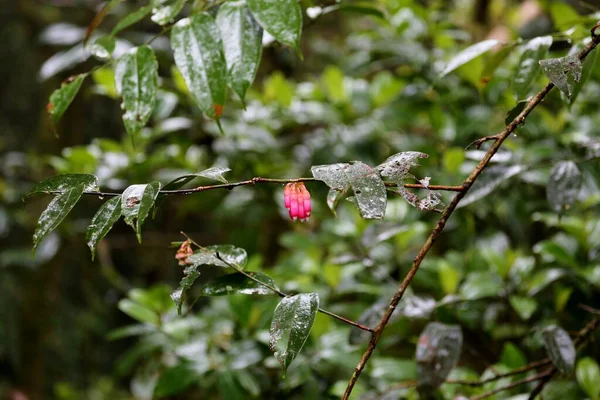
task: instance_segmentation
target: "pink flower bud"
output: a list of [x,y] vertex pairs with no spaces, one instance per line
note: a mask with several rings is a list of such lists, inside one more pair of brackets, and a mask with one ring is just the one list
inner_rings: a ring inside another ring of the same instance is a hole
[[284,206],[288,209],[290,217],[294,220],[300,219],[303,222],[309,219],[311,212],[310,194],[307,190],[302,182],[293,182],[286,185],[284,189]]

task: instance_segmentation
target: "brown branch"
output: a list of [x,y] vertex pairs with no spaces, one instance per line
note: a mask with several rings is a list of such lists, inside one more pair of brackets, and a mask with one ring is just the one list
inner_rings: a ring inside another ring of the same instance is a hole
[[479,149],[483,143],[487,142],[485,141],[497,140],[500,138],[500,134],[496,134],[498,135],[492,135],[483,137],[476,140],[467,145],[465,149],[467,149],[473,146],[477,149]]
[[533,362],[528,364],[524,366],[502,374],[498,374],[486,379],[477,381],[457,380],[446,380],[446,384],[454,384],[468,386],[481,386],[488,383],[504,378],[525,373],[526,372],[551,364],[551,360],[547,358],[542,360]]
[[[213,185],[199,186],[194,188],[173,190],[161,190],[158,194],[169,195],[185,195],[217,189],[225,189],[229,190],[236,187],[254,185],[262,183],[280,184],[284,184],[296,182],[309,182],[318,181],[314,178],[303,177],[299,178],[293,178],[277,179],[258,177],[242,181]],[[429,185],[426,187],[419,183],[406,183],[403,187],[414,189],[425,189],[437,191],[450,191],[459,192],[465,189],[462,185],[458,186],[444,185]],[[119,196],[123,193],[111,192],[85,191],[83,195],[90,195],[100,197],[112,197]],[[396,187],[398,183],[390,182],[384,182],[387,187]],[[57,195],[63,193],[63,191],[50,191],[49,194]]]
[[[543,89],[530,100],[522,111],[498,134],[496,139],[490,148],[462,185],[464,189],[457,193],[444,212],[414,260],[406,276],[398,289],[391,299],[386,311],[372,334],[370,341],[350,379],[342,400],[348,400],[355,384],[372,354],[390,318],[418,270],[423,260],[442,232],[449,218],[475,181],[483,171],[506,139],[523,123],[531,112],[546,96],[554,86],[553,83],[548,83]],[[587,56],[600,42],[600,36],[595,36],[578,54],[578,58],[583,61]]]
[[522,379],[518,381],[513,382],[504,386],[498,387],[494,389],[479,395],[472,397],[471,400],[481,400],[503,391],[511,389],[521,385],[533,382],[540,380],[548,379],[551,375],[551,369],[550,369],[533,376]]

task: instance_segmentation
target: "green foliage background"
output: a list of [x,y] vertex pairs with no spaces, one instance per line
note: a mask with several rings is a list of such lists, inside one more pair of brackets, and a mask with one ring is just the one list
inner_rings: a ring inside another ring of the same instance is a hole
[[[513,83],[527,39],[550,34],[555,39],[546,58],[563,56],[581,44],[598,18],[598,5],[561,2],[380,0],[371,2],[341,1],[340,8],[311,19],[321,2],[300,1],[305,12],[300,61],[296,51],[273,42],[265,46],[257,78],[246,97],[246,110],[236,95],[229,92],[221,122],[224,134],[194,104],[180,75],[175,71],[167,34],[151,42],[159,64],[159,99],[147,126],[132,140],[125,132],[111,68],[96,68],[54,130],[45,110],[50,93],[68,76],[91,70],[102,63],[87,57],[81,42],[99,2],[21,0],[8,3],[0,13],[0,74],[0,396],[14,396],[18,390],[32,399],[133,399],[160,398],[203,399],[323,399],[340,397],[365,346],[364,337],[334,319],[318,314],[306,346],[287,371],[286,379],[268,347],[268,330],[278,297],[202,297],[180,317],[169,295],[183,275],[169,243],[182,240],[181,230],[203,245],[231,244],[245,249],[250,257],[245,270],[268,273],[286,293],[318,292],[321,306],[355,321],[372,306],[383,309],[439,215],[418,210],[390,194],[385,221],[364,221],[350,202],[342,201],[335,218],[326,206],[327,187],[319,182],[308,183],[314,210],[310,222],[301,224],[288,221],[280,185],[260,185],[167,198],[144,225],[142,244],[121,220],[100,244],[93,263],[85,241],[86,226],[103,201],[85,195],[66,220],[38,246],[35,258],[31,258],[32,234],[50,196],[21,201],[32,185],[56,173],[93,173],[103,190],[120,191],[132,184],[169,180],[216,165],[229,166],[228,181],[309,176],[312,165],[359,160],[373,166],[400,151],[422,151],[430,156],[411,172],[436,184],[459,185],[484,153],[466,146],[474,140],[503,129],[506,113],[548,81],[541,73],[535,75],[528,90]],[[421,268],[354,392],[357,398],[418,398],[414,388],[402,389],[400,383],[416,379],[415,346],[419,335],[429,320],[461,325],[465,339],[460,361],[449,378],[478,380],[546,357],[540,328],[553,323],[575,333],[593,316],[578,305],[600,308],[600,145],[599,133],[600,69],[593,53],[583,66],[587,82],[575,86],[576,102],[555,89],[505,145],[482,176],[482,194],[456,213]],[[554,162],[575,160],[583,179],[576,202],[559,218],[546,196],[549,174]],[[557,377],[544,389],[544,399],[599,398],[583,382],[583,366],[575,375]],[[447,61],[468,46],[493,36],[508,44],[475,59],[440,78]],[[148,17],[117,35],[116,53],[147,41],[162,30]],[[477,388],[443,384],[438,398],[475,395],[508,383],[503,379]],[[124,15],[146,4],[129,1],[113,8],[96,32],[107,34]],[[580,352],[587,372],[600,357],[597,340]],[[222,268],[204,267],[198,283],[223,274]],[[531,391],[523,386],[495,396],[500,400]],[[202,1],[190,1],[183,15],[210,5]],[[526,5],[536,3],[540,14],[526,21]]]

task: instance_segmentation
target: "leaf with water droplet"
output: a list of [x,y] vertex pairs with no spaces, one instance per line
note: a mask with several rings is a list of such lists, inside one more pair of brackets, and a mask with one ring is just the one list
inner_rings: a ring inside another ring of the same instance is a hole
[[178,189],[187,184],[193,180],[199,177],[204,177],[209,179],[213,179],[219,181],[223,183],[228,183],[223,174],[232,170],[230,168],[217,166],[218,167],[212,167],[202,171],[195,173],[191,174],[187,174],[174,179],[164,186],[164,190],[173,190]]
[[[201,286],[199,292],[201,296],[219,296],[235,294],[258,295],[270,295],[274,293],[268,288],[240,273],[235,273],[216,278],[209,281]],[[248,272],[252,277],[272,287],[277,288],[276,284],[272,278],[265,274],[260,272]]]
[[460,326],[454,325],[447,325],[436,322],[432,322],[428,324],[419,337],[416,353],[418,384],[419,390],[427,392],[435,389],[441,385],[446,379],[449,373],[459,360],[462,347],[463,336]]
[[200,109],[208,116],[212,118],[217,118],[215,111],[215,105],[224,105],[227,86],[227,66],[219,31],[214,20],[209,14],[201,13],[181,20],[174,26],[171,35],[171,43],[174,53],[175,62],[185,81],[193,98]]
[[498,45],[498,41],[494,39],[491,39],[480,42],[468,47],[456,55],[447,63],[445,67],[442,71],[439,77],[443,77],[461,66],[478,57],[487,52],[497,45]]
[[575,83],[580,81],[582,70],[582,64],[578,57],[574,55],[559,58],[540,60],[539,63],[543,71],[556,87],[566,94],[570,98],[572,94],[572,85],[569,79],[570,75]]
[[270,329],[270,347],[285,372],[291,363],[299,353],[307,340],[319,307],[319,297],[317,293],[305,293],[283,298],[275,309]]
[[114,37],[110,36],[102,36],[95,40],[92,44],[87,44],[86,48],[93,56],[102,61],[109,60],[112,56],[113,50],[114,52],[116,42]]
[[546,350],[553,364],[564,374],[571,374],[574,369],[576,354],[576,350],[573,342],[566,331],[555,325],[551,325],[542,330],[542,336]]
[[125,189],[121,196],[121,209],[124,221],[134,229],[139,242],[141,243],[141,228],[151,209],[155,202],[161,187],[160,183],[155,181],[148,184],[142,184],[132,185]]
[[158,87],[158,65],[153,51],[148,45],[143,45],[132,49],[118,60],[115,69],[115,79],[116,89],[123,99],[122,108],[124,109],[123,120],[126,129],[129,135],[134,136],[144,127],[151,116],[155,106]]
[[221,33],[228,72],[227,78],[230,86],[243,102],[247,90],[252,85],[261,59],[263,30],[258,24],[243,1],[231,1],[223,4],[219,9],[216,19],[216,23]]
[[116,196],[105,202],[96,213],[87,229],[86,236],[87,243],[92,253],[92,260],[94,260],[96,248],[100,240],[102,240],[110,230],[114,224],[121,216],[121,196]]
[[28,197],[34,194],[44,193],[46,194],[54,192],[64,192],[70,188],[80,184],[83,185],[84,191],[98,191],[97,178],[95,175],[91,174],[68,173],[66,174],[59,174],[46,179],[32,187],[25,197]]
[[362,217],[366,219],[380,219],[384,216],[387,203],[387,198],[384,184],[376,170],[365,164],[359,161],[349,163],[342,163],[327,165],[312,166],[311,171],[315,179],[325,182],[329,187],[342,193],[346,192],[350,187],[353,190],[356,204]]
[[569,209],[576,199],[582,183],[582,176],[580,171],[576,164],[572,161],[560,161],[553,166],[550,172],[549,180],[546,188],[548,201],[552,209],[556,212],[561,213]]
[[69,213],[78,201],[84,191],[84,184],[78,183],[69,187],[61,193],[55,196],[44,211],[40,215],[35,232],[33,236],[33,254],[35,255],[36,247],[45,236],[56,228]]
[[244,249],[230,245],[215,245],[204,247],[198,250],[193,254],[187,258],[188,262],[196,266],[205,265],[213,265],[226,268],[232,265],[239,269],[243,269],[247,262],[247,254]]
[[512,81],[512,88],[516,95],[517,99],[524,99],[528,94],[532,84],[538,76],[540,71],[538,62],[547,55],[549,49],[552,44],[553,40],[552,36],[544,36],[542,37],[537,37],[528,42],[524,49]]
[[336,211],[337,206],[342,197],[347,193],[347,189],[346,191],[340,191],[336,189],[330,189],[327,196],[327,204],[329,208],[335,216],[337,216]]
[[528,167],[523,165],[514,165],[510,166],[498,165],[494,165],[494,166],[486,168],[482,175],[477,179],[467,194],[456,208],[464,207],[477,201],[483,198],[491,193],[504,182],[505,182],[514,176],[528,169]]
[[302,28],[302,11],[299,3],[295,0],[280,0],[276,1],[268,0],[247,0],[248,7],[262,28],[272,35],[279,42],[290,46],[299,50]]
[[50,97],[49,102],[46,107],[47,111],[52,115],[53,123],[56,124],[67,109],[79,91],[84,80],[87,76],[87,74],[80,74],[69,78],[63,83],[59,89],[54,90]]
[[172,22],[182,9],[187,1],[187,0],[163,0],[159,1],[155,1],[152,3],[157,3],[152,10],[152,21],[160,25],[165,25]]
[[429,158],[428,154],[414,151],[409,151],[407,152],[401,152],[389,157],[382,163],[376,167],[382,176],[387,178],[393,182],[400,184],[405,180],[410,178],[415,179],[415,177],[409,172],[412,167],[419,166],[417,162],[419,158]]

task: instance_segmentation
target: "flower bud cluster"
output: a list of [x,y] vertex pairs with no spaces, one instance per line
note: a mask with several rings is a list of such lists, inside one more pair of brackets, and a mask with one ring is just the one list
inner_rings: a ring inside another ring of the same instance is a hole
[[284,189],[284,203],[287,210],[288,208],[290,217],[294,220],[298,219],[303,222],[309,219],[311,212],[311,204],[310,195],[303,182],[293,182],[286,185]]

